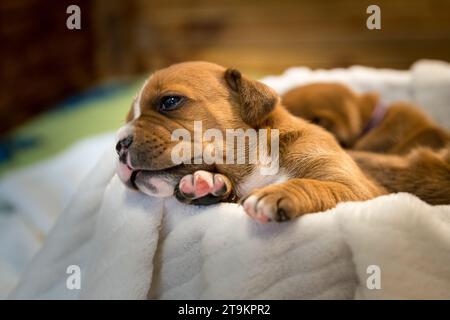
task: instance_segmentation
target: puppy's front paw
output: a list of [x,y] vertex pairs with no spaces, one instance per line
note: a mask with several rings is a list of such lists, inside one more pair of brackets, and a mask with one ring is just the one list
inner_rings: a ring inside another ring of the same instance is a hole
[[262,223],[266,223],[270,221],[274,221],[281,222],[289,220],[297,216],[298,214],[297,201],[285,188],[275,185],[255,190],[240,201],[246,213],[252,218]]
[[199,170],[192,174],[187,175],[182,178],[175,190],[175,196],[179,201],[190,204],[205,205],[213,204],[228,199],[232,191],[232,186],[230,180],[224,175],[201,170]]

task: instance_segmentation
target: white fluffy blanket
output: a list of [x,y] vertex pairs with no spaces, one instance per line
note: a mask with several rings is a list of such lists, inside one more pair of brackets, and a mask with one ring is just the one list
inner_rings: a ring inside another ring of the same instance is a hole
[[[206,207],[185,206],[172,199],[160,200],[127,190],[114,175],[115,159],[112,143],[107,152],[83,182],[48,236],[43,247],[30,264],[10,298],[101,298],[145,299],[149,293],[150,298],[263,299],[282,299],[421,298],[435,298],[450,299],[450,206],[433,207],[408,194],[396,194],[358,203],[343,203],[333,210],[306,216],[289,223],[261,225],[247,217],[239,206],[230,203]],[[440,72],[431,74],[422,70],[436,67],[435,63],[425,62],[414,67],[412,72],[383,71],[359,67],[343,70],[313,72],[306,69],[293,69],[278,77],[264,79],[280,92],[297,83],[321,80],[341,80],[360,90],[375,89],[382,91],[386,100],[401,98],[411,100],[432,99],[416,87],[414,72],[423,72],[430,81],[437,79],[439,87],[450,73],[448,66],[438,64]],[[81,288],[71,290],[66,287],[67,269],[72,264],[81,268]],[[438,115],[443,109],[445,92],[441,94],[429,113]],[[428,81],[424,88],[430,88]]]

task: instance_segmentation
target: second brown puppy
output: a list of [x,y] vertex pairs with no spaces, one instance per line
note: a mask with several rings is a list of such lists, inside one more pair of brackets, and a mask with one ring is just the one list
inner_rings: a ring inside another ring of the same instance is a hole
[[425,146],[435,150],[448,146],[450,142],[450,135],[448,131],[440,127],[418,108],[408,102],[397,102],[387,106],[382,104],[378,95],[374,93],[357,94],[344,85],[336,83],[316,83],[294,88],[285,94],[282,98],[283,105],[293,114],[321,126],[331,132],[338,140],[342,146],[353,150],[368,151],[389,154],[405,154],[419,146]]

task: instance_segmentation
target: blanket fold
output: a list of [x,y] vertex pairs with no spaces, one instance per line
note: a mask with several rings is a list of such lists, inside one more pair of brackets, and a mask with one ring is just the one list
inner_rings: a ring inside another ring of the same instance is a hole
[[[388,195],[364,202],[342,203],[337,208],[321,213],[307,215],[288,223],[262,225],[248,218],[238,204],[222,204],[205,207],[187,206],[171,198],[163,201],[126,189],[114,174],[114,164],[109,153],[101,161],[102,170],[95,169],[81,186],[79,191],[50,234],[44,247],[31,264],[11,298],[146,299],[245,299],[332,299],[375,298],[450,298],[450,206],[433,207],[408,194]],[[81,290],[67,288],[67,269],[71,264],[81,267]],[[371,265],[379,268],[381,289],[371,289],[367,284]]]

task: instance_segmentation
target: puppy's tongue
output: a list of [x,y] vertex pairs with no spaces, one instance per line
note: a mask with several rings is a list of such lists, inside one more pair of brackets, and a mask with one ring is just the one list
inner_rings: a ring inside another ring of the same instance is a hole
[[168,197],[173,195],[174,191],[175,183],[173,179],[168,176],[160,175],[156,175],[149,171],[136,171],[134,178],[134,183],[137,188],[142,192],[148,195],[156,197]]

